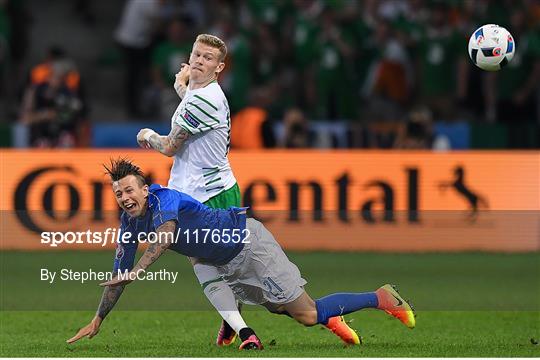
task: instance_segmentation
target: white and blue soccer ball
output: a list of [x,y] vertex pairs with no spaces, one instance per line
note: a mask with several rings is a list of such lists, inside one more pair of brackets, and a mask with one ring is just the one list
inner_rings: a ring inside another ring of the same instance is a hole
[[475,65],[484,70],[489,71],[498,71],[509,63],[514,56],[516,49],[516,45],[514,39],[507,29],[494,24],[489,24],[479,27],[471,36],[468,45],[468,52],[471,59]]

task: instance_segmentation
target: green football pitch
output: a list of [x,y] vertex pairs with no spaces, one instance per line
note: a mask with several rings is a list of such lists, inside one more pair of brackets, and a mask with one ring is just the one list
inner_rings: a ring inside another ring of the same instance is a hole
[[247,323],[255,329],[266,348],[261,352],[240,352],[237,347],[219,348],[213,344],[221,318],[209,306],[197,283],[187,260],[173,253],[165,254],[151,269],[163,268],[180,273],[176,283],[161,281],[138,281],[128,286],[117,306],[109,315],[95,338],[68,345],[64,342],[93,317],[102,291],[97,285],[99,281],[56,281],[51,284],[40,280],[40,269],[45,268],[55,272],[61,269],[109,271],[112,263],[110,252],[2,252],[0,262],[0,357],[7,357],[223,357],[454,357],[539,357],[540,351],[540,254],[486,254],[480,253],[444,254],[309,253],[288,253],[291,260],[297,264],[308,283],[306,290],[315,298],[334,292],[360,292],[372,290],[385,283],[397,284],[403,297],[411,299],[417,311],[417,327],[410,331],[398,321],[377,310],[365,310],[346,316],[363,340],[363,346],[344,347],[337,338],[322,326],[303,327],[287,317],[271,314],[257,307],[246,307],[243,313]]

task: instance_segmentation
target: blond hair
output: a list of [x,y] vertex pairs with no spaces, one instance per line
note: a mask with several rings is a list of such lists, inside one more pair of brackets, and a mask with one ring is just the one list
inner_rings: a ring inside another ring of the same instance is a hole
[[222,62],[224,61],[227,54],[227,48],[223,40],[216,36],[208,34],[199,34],[196,39],[195,43],[199,42],[201,43],[217,49],[220,51],[220,59],[218,59]]

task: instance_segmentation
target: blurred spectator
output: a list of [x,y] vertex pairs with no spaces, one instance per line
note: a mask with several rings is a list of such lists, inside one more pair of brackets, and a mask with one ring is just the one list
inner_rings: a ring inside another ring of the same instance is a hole
[[318,34],[319,30],[317,23],[317,18],[322,10],[322,6],[320,1],[312,0],[294,0],[293,2],[295,9],[289,15],[287,21],[292,35],[291,40],[293,49],[292,54],[295,73],[296,92],[295,103],[311,115],[315,115],[315,109],[317,108],[316,87],[316,67],[315,63],[318,52],[316,38]]
[[191,22],[189,18],[175,18],[168,24],[167,33],[167,39],[157,44],[152,53],[152,78],[153,92],[156,95],[154,99],[158,108],[156,114],[162,117],[166,117],[173,114],[180,100],[173,87],[175,79],[175,75],[180,69],[182,63],[187,63],[191,52],[193,35],[190,30]]
[[420,108],[411,111],[394,144],[394,148],[405,149],[430,149],[433,141],[432,116],[430,111],[426,108]]
[[378,53],[370,67],[367,79],[364,85],[364,96],[369,97],[369,116],[378,121],[386,119],[391,120],[395,120],[399,118],[403,108],[409,100],[412,79],[407,75],[411,72],[408,55],[403,45],[398,40],[388,22],[384,20],[379,20],[376,24],[374,38]]
[[317,88],[317,117],[324,119],[338,119],[355,117],[355,102],[358,87],[355,81],[354,46],[352,34],[341,29],[337,20],[337,10],[327,5],[320,17],[320,31],[316,39],[317,59],[317,70],[316,74]]
[[77,130],[83,119],[85,107],[78,91],[70,87],[67,82],[69,74],[75,70],[73,62],[67,59],[55,61],[51,66],[50,78],[46,81],[30,85],[26,91],[24,96],[20,120],[29,126],[30,132],[30,146],[47,148],[52,147],[74,147],[77,143]]
[[422,0],[410,0],[402,7],[400,12],[396,12],[395,16],[391,19],[387,19],[395,31],[395,33],[401,44],[403,44],[407,50],[410,56],[416,58],[418,54],[417,51],[417,46],[422,38],[424,26],[428,21],[430,15],[428,9]]
[[288,1],[280,0],[269,1],[251,0],[246,1],[247,6],[246,9],[249,14],[245,25],[252,27],[256,24],[263,23],[269,26],[274,30],[278,30],[285,14],[292,10]]
[[231,129],[231,146],[236,149],[252,149],[271,148],[276,146],[276,142],[272,124],[268,117],[268,113],[265,108],[268,106],[268,99],[272,97],[267,93],[272,90],[269,88],[258,88],[252,92],[249,106],[241,110],[232,118]]
[[283,121],[285,129],[282,146],[286,148],[308,148],[314,146],[314,134],[309,129],[307,119],[301,110],[297,108],[293,108],[286,111]]
[[[538,29],[528,24],[529,15],[524,8],[515,7],[510,16],[510,30],[515,39],[516,51],[513,60],[501,71],[489,75],[486,88],[487,98],[491,106],[495,111],[497,122],[509,124],[509,144],[511,148],[528,147],[531,145],[522,143],[528,138],[529,128],[528,124],[535,124],[538,120],[538,96],[540,77],[540,35]],[[537,140],[532,143],[537,144]]]
[[[373,35],[375,21],[373,17],[374,3],[367,1],[364,2],[350,1],[343,4],[343,7],[338,10],[337,15],[339,22],[339,27],[349,41],[353,41],[350,45],[353,51],[352,58],[348,61],[352,61],[352,67],[348,76],[355,85],[353,94],[355,102],[361,93],[361,90],[369,71],[369,68],[377,54],[377,45]],[[356,108],[360,107],[358,103],[355,103]]]
[[401,149],[422,149],[445,150],[450,150],[450,141],[446,135],[435,135],[432,112],[426,107],[421,106],[414,109],[408,114],[406,122],[400,127],[394,144],[394,148]]
[[164,0],[128,0],[125,4],[120,23],[115,34],[115,38],[123,51],[125,67],[125,82],[126,110],[129,115],[134,117],[138,117],[142,116],[140,105],[142,92],[148,83],[151,47],[154,33],[158,26],[161,14],[161,9],[164,5]]
[[279,46],[277,40],[278,40],[273,34],[270,26],[262,23],[254,25],[254,26],[251,38],[252,75],[254,84],[266,84],[275,79],[276,76],[279,70]]
[[434,112],[437,119],[450,119],[454,113],[454,105],[457,98],[462,97],[464,93],[458,94],[458,89],[465,89],[466,73],[465,68],[469,65],[466,58],[467,54],[465,50],[466,39],[460,36],[456,29],[452,27],[449,21],[449,6],[442,1],[430,2],[430,18],[423,31],[418,47],[418,71],[420,90],[420,96],[422,103],[426,103]]
[[[50,82],[53,75],[54,64],[64,62],[67,64],[71,61],[66,55],[63,49],[57,46],[51,46],[48,50],[45,58],[43,62],[33,67],[30,72],[30,83],[33,85],[41,85]],[[75,66],[70,66],[65,75],[65,85],[71,90],[77,92],[80,88],[80,75]]]
[[228,50],[225,69],[220,73],[220,83],[229,100],[231,112],[235,113],[246,106],[250,87],[252,80],[251,73],[246,69],[251,69],[252,58],[250,53],[251,48],[247,38],[239,31],[236,23],[233,14],[226,14],[217,21],[209,32],[219,37],[227,44]]
[[[479,119],[484,118],[486,111],[486,104],[484,94],[485,80],[486,72],[477,67],[472,65],[471,59],[460,59],[458,65],[458,77],[457,90],[456,107],[459,112],[459,116],[471,119],[475,118]],[[480,26],[479,19],[485,16],[486,7],[482,3],[486,0],[473,1],[457,2],[455,6],[451,8],[451,21],[454,27],[461,37],[463,45],[457,50],[464,51],[468,39],[473,32]],[[491,19],[486,21],[493,22]]]

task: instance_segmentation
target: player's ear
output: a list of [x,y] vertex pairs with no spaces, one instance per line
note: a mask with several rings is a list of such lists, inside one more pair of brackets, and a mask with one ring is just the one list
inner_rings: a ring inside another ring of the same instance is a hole
[[220,62],[216,69],[216,73],[218,74],[224,70],[225,64],[224,62]]
[[143,185],[142,189],[144,196],[144,198],[148,198],[149,191],[149,187],[146,183],[145,185]]

